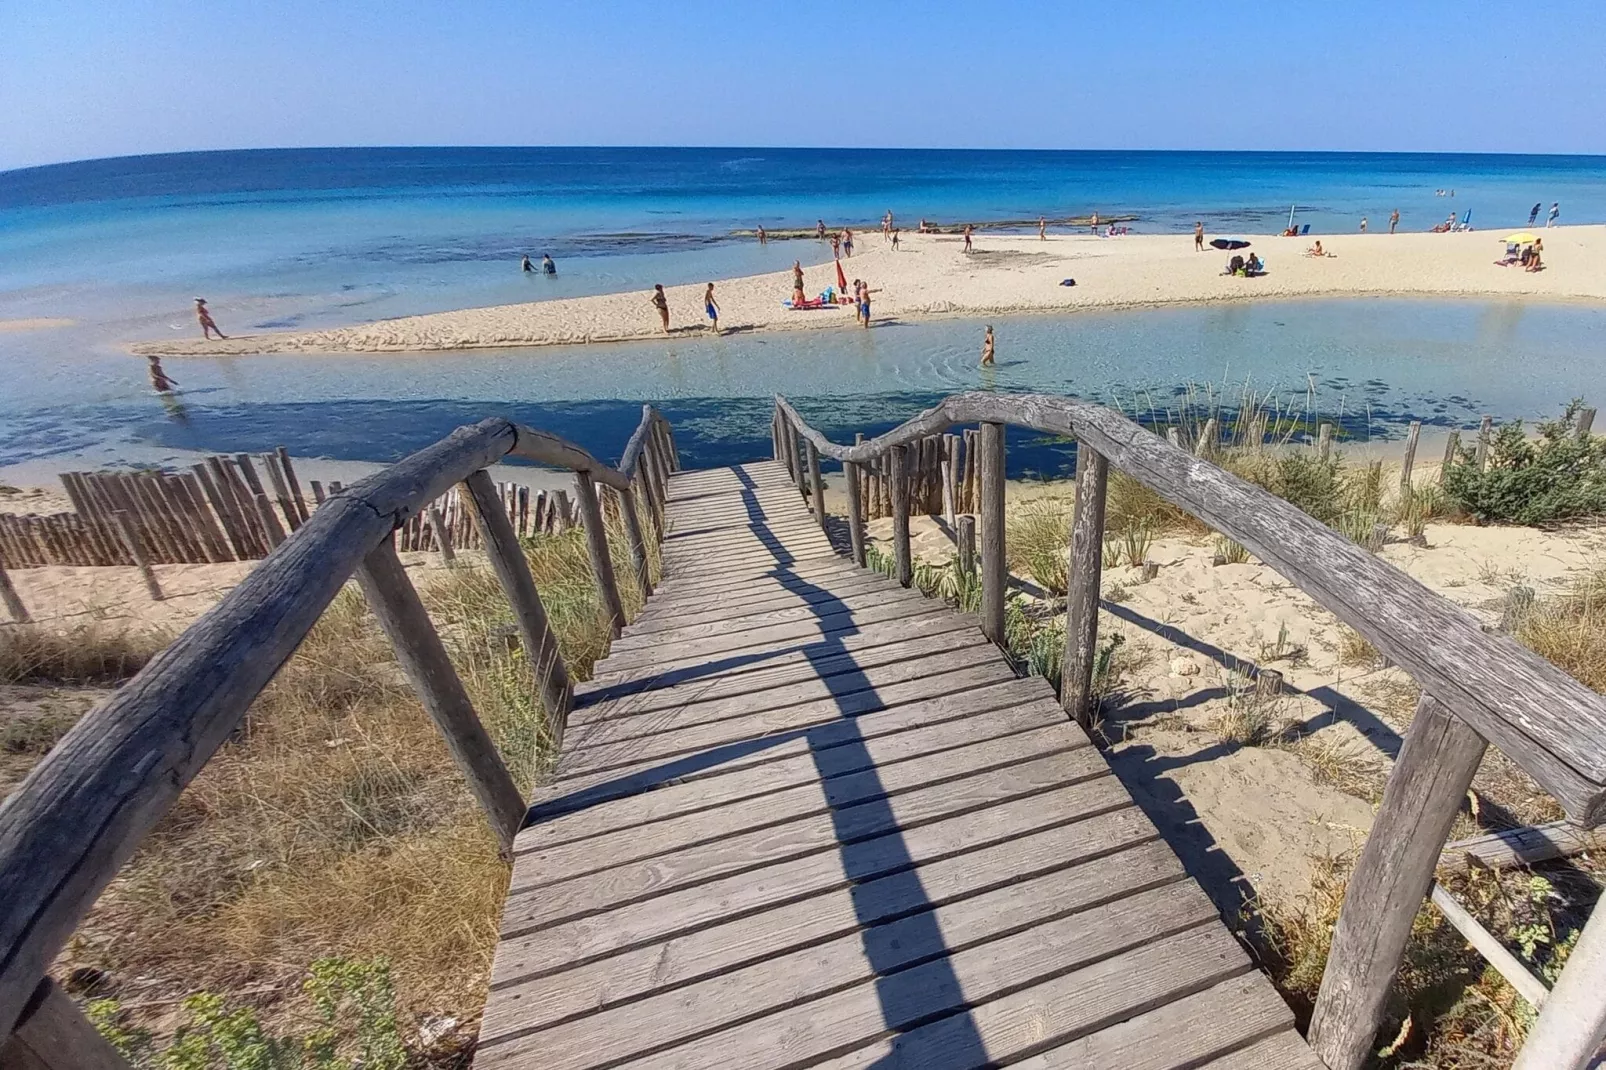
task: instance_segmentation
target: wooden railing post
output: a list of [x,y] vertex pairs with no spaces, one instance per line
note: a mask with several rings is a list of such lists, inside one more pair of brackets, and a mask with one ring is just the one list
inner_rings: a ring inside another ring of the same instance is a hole
[[1004,525],[1005,503],[1005,425],[998,423],[982,423],[978,444],[980,485],[981,560],[982,604],[981,625],[984,636],[1001,645],[1005,640],[1005,598],[1007,578]]
[[960,569],[968,576],[974,576],[976,567],[976,523],[975,516],[967,513],[958,517],[956,531],[957,549]]
[[587,472],[575,472],[575,482],[594,576],[598,586],[603,608],[608,617],[613,636],[617,638],[621,633],[625,623],[625,617],[611,560],[607,537],[593,479]]
[[464,485],[490,563],[512,607],[523,647],[545,710],[551,739],[559,743],[572,701],[572,684],[525,557],[507,515],[502,511],[489,475],[483,470],[469,476]]
[[778,438],[778,460],[784,465],[789,476],[795,480],[796,454],[796,444],[789,416],[783,411],[779,411],[777,432]]
[[[429,715],[438,726],[454,758],[485,813],[505,853],[510,853],[516,836],[524,821],[526,808],[519,791],[478,716],[425,609],[396,554],[392,540],[388,538],[366,556],[355,575],[381,627],[393,645],[399,663]],[[482,517],[492,510],[480,507]]]
[[643,601],[652,595],[652,589],[650,569],[643,532],[638,513],[634,490],[632,489],[620,493],[621,508],[632,565]]
[[662,429],[663,436],[671,471],[676,472],[683,470],[678,450],[678,445],[675,440],[673,427],[669,421],[660,414],[658,418],[659,425]]
[[782,415],[777,405],[772,411],[771,429],[772,443],[772,459],[778,462],[782,459],[780,440],[781,434],[780,430]]
[[909,529],[909,484],[907,466],[906,446],[895,446],[890,449],[890,485],[892,508],[892,533],[896,579],[904,588],[911,585],[913,576]]
[[27,623],[31,621],[30,614],[21,600],[3,566],[0,566],[0,601],[3,601],[13,621],[17,623]]
[[1411,476],[1422,425],[1420,421],[1411,421],[1409,428],[1402,463],[1400,485],[1402,493],[1408,495],[1412,492]]
[[813,511],[817,522],[824,531],[826,525],[826,514],[824,498],[824,485],[818,452],[813,442],[806,442],[810,490]]
[[1383,801],[1350,879],[1312,1017],[1309,1038],[1315,1052],[1331,1070],[1357,1070],[1367,1058],[1382,1016],[1385,1001],[1416,915],[1428,893],[1439,855],[1485,750],[1485,739],[1431,696],[1423,694],[1384,791]]
[[848,518],[852,559],[856,565],[863,567],[865,563],[864,524],[860,464],[844,461],[843,466],[846,479],[846,486],[848,501]]
[[1063,708],[1086,729],[1092,726],[1094,708],[1093,677],[1096,657],[1108,460],[1084,443],[1077,443],[1077,480],[1068,577],[1066,636],[1061,668],[1061,700]]
[[0,1043],[0,1068],[7,1070],[130,1070],[130,1066],[89,1021],[73,1000],[46,976],[39,984],[10,1037]]

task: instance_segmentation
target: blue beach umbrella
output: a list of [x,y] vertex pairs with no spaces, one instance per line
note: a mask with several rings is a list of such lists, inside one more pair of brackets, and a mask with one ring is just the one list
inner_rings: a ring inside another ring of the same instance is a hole
[[1222,250],[1235,250],[1249,247],[1251,243],[1246,239],[1235,237],[1222,237],[1211,240],[1209,244],[1213,247]]

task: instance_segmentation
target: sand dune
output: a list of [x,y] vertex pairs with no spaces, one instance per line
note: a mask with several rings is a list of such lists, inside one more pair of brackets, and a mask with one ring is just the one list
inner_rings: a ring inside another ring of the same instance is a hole
[[[1226,252],[1195,252],[1191,235],[1096,238],[1088,235],[1012,236],[977,235],[974,253],[965,255],[958,237],[906,234],[897,253],[876,234],[860,235],[857,255],[843,263],[848,278],[865,277],[877,290],[873,312],[878,319],[1050,312],[1273,298],[1384,295],[1490,296],[1606,300],[1606,226],[1576,226],[1543,231],[1545,271],[1534,273],[1493,263],[1503,251],[1499,231],[1440,234],[1414,233],[1322,236],[1329,258],[1304,256],[1313,238],[1255,237],[1252,248],[1267,262],[1268,274],[1252,279],[1224,276]],[[435,313],[315,332],[281,332],[232,337],[226,341],[168,340],[136,344],[135,352],[166,355],[286,352],[401,352],[617,341],[662,336],[645,291]],[[791,294],[790,271],[720,281],[716,287],[725,330],[858,329],[848,307],[796,312],[781,305]],[[666,287],[675,334],[706,333],[700,285]],[[794,242],[806,266],[806,291],[813,296],[836,282],[834,266],[820,262],[823,244]]]

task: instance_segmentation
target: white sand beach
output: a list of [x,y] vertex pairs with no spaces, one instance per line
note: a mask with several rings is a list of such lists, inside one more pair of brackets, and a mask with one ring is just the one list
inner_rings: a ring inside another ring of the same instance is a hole
[[[1543,272],[1498,265],[1505,231],[1320,235],[1327,257],[1305,255],[1317,237],[1253,237],[1251,249],[1266,262],[1266,274],[1251,279],[1223,274],[1230,254],[1213,249],[1197,252],[1191,235],[1134,235],[1110,238],[1079,234],[1036,236],[977,234],[970,255],[956,236],[904,233],[896,253],[877,231],[858,235],[856,255],[841,264],[848,280],[864,277],[875,290],[872,315],[880,321],[1029,312],[1057,312],[1260,299],[1391,295],[1515,297],[1549,300],[1606,300],[1606,225],[1543,229]],[[645,290],[412,316],[329,330],[232,336],[225,341],[192,339],[137,343],[134,352],[167,356],[283,352],[407,352],[620,341],[663,336]],[[716,281],[722,330],[747,332],[792,329],[859,329],[849,306],[795,311],[782,305],[792,294],[791,272],[787,271]],[[675,336],[707,332],[700,284],[666,287]],[[805,291],[811,298],[837,282],[823,243],[805,240],[787,243],[805,263]]]

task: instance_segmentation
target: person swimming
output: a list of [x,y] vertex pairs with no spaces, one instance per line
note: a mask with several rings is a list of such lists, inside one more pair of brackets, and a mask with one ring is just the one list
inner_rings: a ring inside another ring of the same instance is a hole
[[526,254],[522,256],[521,267],[522,272],[529,273],[533,272],[534,269],[531,261],[528,255]]

